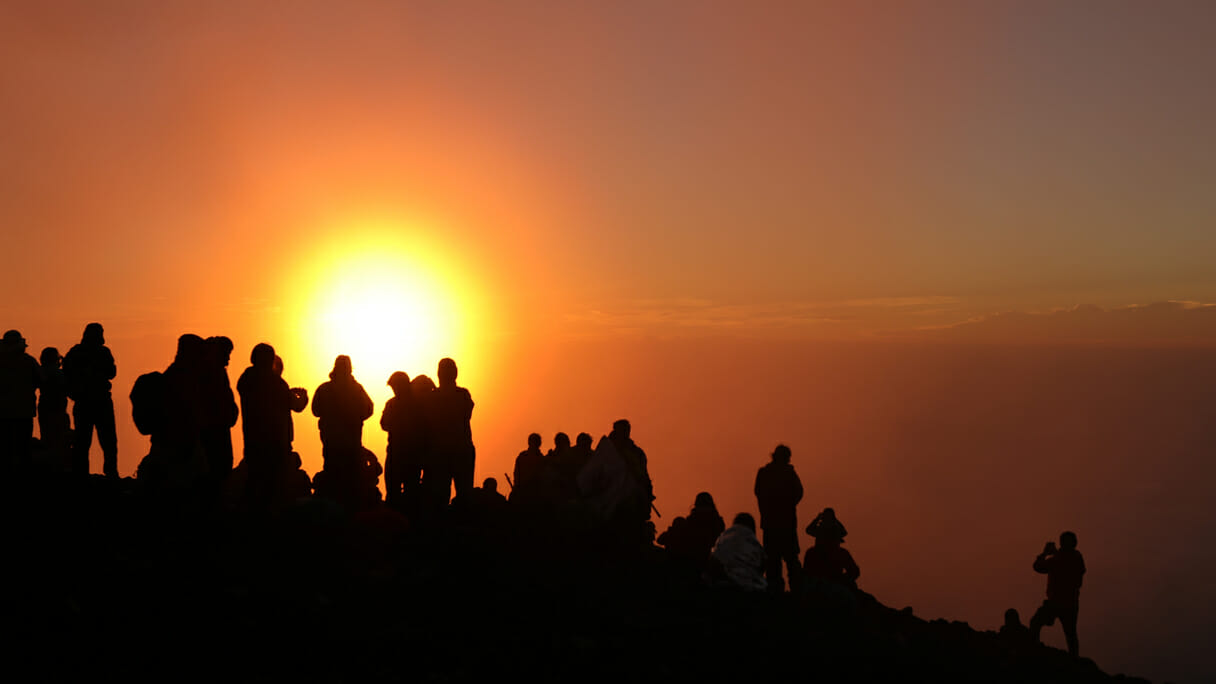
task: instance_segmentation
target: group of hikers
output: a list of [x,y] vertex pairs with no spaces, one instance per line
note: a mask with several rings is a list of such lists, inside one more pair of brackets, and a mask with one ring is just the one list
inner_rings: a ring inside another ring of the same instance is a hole
[[[655,498],[645,452],[632,440],[629,420],[619,420],[597,444],[589,433],[555,435],[553,447],[543,453],[541,435],[533,433],[515,462],[509,499],[500,494],[494,477],[474,487],[475,451],[470,425],[474,403],[468,390],[457,385],[457,363],[445,357],[437,366],[438,385],[427,376],[394,372],[387,381],[394,394],[384,405],[379,425],[389,435],[384,465],[362,443],[363,423],[374,415],[374,404],[354,375],[350,357],[337,356],[328,380],[315,390],[311,404],[322,442],[323,469],[310,478],[293,448],[293,415],[309,407],[308,391],[286,383],[283,361],[269,344],[256,344],[233,392],[227,369],[234,346],[228,337],[180,336],[175,357],[166,370],[139,375],[130,393],[134,423],[152,445],[136,471],[136,480],[168,500],[213,506],[225,501],[251,513],[271,513],[307,496],[328,499],[353,512],[380,506],[379,477],[384,476],[384,505],[420,525],[450,514],[486,520],[509,515],[523,524],[563,519],[591,519],[618,540],[651,547],[657,535],[651,516]],[[847,597],[855,592],[860,568],[844,545],[847,530],[832,508],[824,508],[803,531],[815,540],[800,560],[797,508],[804,495],[788,446],[778,445],[756,476],[754,490],[761,521],[742,511],[728,528],[708,491],[698,494],[688,515],[675,518],[658,540],[677,575],[694,582],[749,591],[811,591]],[[89,323],[80,342],[62,357],[54,346],[43,349],[38,360],[26,353],[27,343],[17,330],[6,331],[0,344],[0,477],[15,482],[39,460],[69,474],[88,475],[92,436],[95,431],[103,454],[103,476],[118,479],[112,382],[117,368],[99,323]],[[1077,655],[1076,623],[1084,565],[1073,532],[1066,532],[1035,559],[1034,571],[1048,575],[1047,599],[1024,628],[1015,609],[1008,611],[1001,635],[1037,644],[1040,628],[1061,620],[1070,653]],[[235,467],[231,432],[240,418],[244,456]],[[69,397],[73,402],[71,422],[66,411]],[[35,416],[40,438],[32,436]]]

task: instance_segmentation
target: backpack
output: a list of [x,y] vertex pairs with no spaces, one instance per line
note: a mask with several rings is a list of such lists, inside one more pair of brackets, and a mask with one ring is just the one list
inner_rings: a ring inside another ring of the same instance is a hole
[[139,433],[145,435],[150,435],[161,430],[166,423],[166,391],[164,375],[160,372],[155,371],[139,376],[133,385],[130,395],[132,406],[132,416]]

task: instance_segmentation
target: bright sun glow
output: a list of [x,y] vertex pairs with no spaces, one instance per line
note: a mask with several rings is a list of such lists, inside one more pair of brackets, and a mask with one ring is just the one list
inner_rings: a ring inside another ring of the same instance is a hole
[[[322,381],[339,353],[351,357],[355,377],[363,384],[379,408],[391,393],[384,384],[393,371],[402,370],[412,377],[424,373],[434,378],[438,359],[451,355],[465,368],[475,363],[470,354],[476,308],[472,302],[473,285],[436,250],[412,240],[398,225],[352,234],[348,232],[310,258],[299,317],[300,345],[307,375]],[[300,377],[288,364],[287,378]]]

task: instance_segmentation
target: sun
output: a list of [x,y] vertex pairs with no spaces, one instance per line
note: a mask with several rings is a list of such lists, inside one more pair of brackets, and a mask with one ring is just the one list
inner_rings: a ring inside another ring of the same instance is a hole
[[378,406],[391,394],[384,385],[391,374],[399,370],[411,375],[428,374],[434,379],[437,362],[447,356],[469,363],[475,306],[471,292],[476,288],[443,253],[397,230],[379,230],[353,235],[349,232],[321,248],[306,263],[308,275],[297,317],[299,347],[304,353],[307,375],[323,380],[338,355],[350,356],[356,379],[363,384]]

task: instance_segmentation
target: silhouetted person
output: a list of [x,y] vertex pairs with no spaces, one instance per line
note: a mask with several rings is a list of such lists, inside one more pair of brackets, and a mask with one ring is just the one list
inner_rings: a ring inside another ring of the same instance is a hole
[[231,432],[237,421],[239,413],[227,369],[234,346],[228,337],[216,336],[205,339],[203,371],[201,381],[202,422],[200,436],[208,467],[208,479],[216,493],[233,468],[234,460]]
[[678,571],[692,578],[698,577],[706,568],[711,550],[717,539],[725,529],[724,521],[718,512],[712,497],[708,492],[702,492],[697,495],[688,517],[677,517],[666,531],[656,541],[670,552]]
[[290,388],[277,371],[275,351],[271,345],[260,342],[251,352],[251,366],[244,371],[237,382],[244,444],[244,463],[246,470],[246,498],[252,507],[265,507],[275,498],[278,483],[288,468],[293,430],[291,412],[302,412],[308,401],[307,391],[299,388]]
[[807,577],[854,588],[860,573],[860,569],[849,552],[841,546],[847,533],[843,525],[837,518],[832,508],[825,508],[808,526],[806,532],[815,539],[815,543],[806,553],[803,564],[803,570]]
[[833,508],[828,507],[815,517],[806,529],[806,533],[816,539],[818,543],[842,543],[847,534],[847,530],[837,517]]
[[74,346],[64,358],[63,367],[69,397],[73,399],[74,440],[72,456],[75,465],[73,470],[80,474],[89,474],[89,455],[94,429],[103,454],[103,473],[108,477],[117,478],[117,443],[113,403],[111,395],[111,381],[116,375],[116,367],[112,353],[105,345],[103,326],[94,322],[86,326],[80,343]]
[[379,426],[388,433],[388,439],[384,472],[388,503],[403,512],[412,512],[420,496],[421,478],[426,459],[426,419],[422,402],[415,399],[407,373],[398,371],[392,374],[387,383],[393,390],[394,396],[385,403]]
[[1056,619],[1060,620],[1066,639],[1069,653],[1076,658],[1078,654],[1077,622],[1079,609],[1079,593],[1086,570],[1083,558],[1077,548],[1077,537],[1072,531],[1065,531],[1060,536],[1058,550],[1054,542],[1047,542],[1044,549],[1035,560],[1033,567],[1036,572],[1048,575],[1047,598],[1032,617],[1029,626],[1032,639],[1039,642],[1042,626],[1052,626]]
[[529,496],[534,494],[538,486],[544,464],[544,456],[540,450],[542,439],[538,433],[533,433],[528,436],[527,443],[527,449],[519,453],[515,461],[513,474],[514,480],[514,487],[512,493],[512,498]]
[[1005,610],[1004,623],[999,630],[998,635],[1015,647],[1020,649],[1038,642],[1032,639],[1029,628],[1021,623],[1020,616],[1017,610],[1013,608]]
[[574,474],[576,478],[578,474],[591,458],[594,450],[594,441],[592,437],[589,433],[583,432],[577,435],[575,443],[570,452],[569,460],[570,460],[569,468]]
[[67,468],[71,444],[71,427],[67,409],[68,398],[66,381],[61,368],[62,357],[56,347],[45,347],[40,354],[40,383],[37,413],[40,436],[43,449],[55,462],[58,468]]
[[725,524],[715,505],[712,495],[707,492],[701,492],[695,497],[694,504],[686,519],[688,523],[691,547],[698,558],[703,561],[710,551],[716,540],[725,529]]
[[422,473],[420,511],[427,516],[437,515],[449,503],[451,475],[447,462],[434,446],[433,431],[435,416],[434,404],[436,385],[428,375],[415,375],[410,384],[412,395],[423,413],[426,436],[422,450]]
[[469,524],[485,527],[501,526],[505,523],[508,510],[507,499],[497,491],[497,482],[495,478],[489,477],[484,480],[482,487],[474,488],[469,495],[455,497],[452,501],[452,508],[457,520]]
[[554,437],[554,448],[550,450],[546,453],[546,458],[561,461],[572,447],[571,441],[569,435],[563,432],[558,432]]
[[439,385],[432,394],[429,420],[432,452],[441,463],[445,465],[458,494],[472,490],[475,465],[475,449],[472,438],[470,422],[474,403],[468,390],[456,385],[458,370],[455,362],[448,357],[439,362],[437,370]]
[[735,516],[731,527],[727,528],[716,540],[711,553],[711,567],[708,573],[711,581],[716,584],[726,584],[745,591],[764,591],[767,586],[764,569],[765,563],[765,551],[755,534],[755,520],[749,513],[741,513]]
[[17,330],[10,330],[4,333],[0,346],[0,473],[7,481],[17,471],[25,468],[28,464],[33,436],[33,423],[38,408],[35,393],[41,382],[38,362],[26,352],[27,345],[22,335]]
[[769,590],[776,592],[783,592],[782,564],[784,560],[792,589],[800,578],[799,550],[796,508],[803,495],[802,484],[791,463],[791,451],[786,445],[777,445],[771,457],[771,462],[759,469],[755,482],[754,491],[760,511],[764,546],[767,556],[766,570]]
[[649,475],[647,457],[645,453],[631,438],[631,423],[625,419],[620,419],[614,422],[612,431],[609,436],[617,452],[623,459],[636,484],[636,494],[628,504],[627,513],[628,518],[627,523],[645,529],[650,519],[651,505],[654,500],[652,480]]
[[160,477],[167,478],[160,483],[180,486],[193,485],[200,475],[207,471],[207,461],[201,438],[201,431],[204,420],[206,347],[202,337],[192,334],[184,334],[179,337],[174,360],[163,375],[166,422],[160,441]]
[[329,381],[318,387],[313,397],[312,412],[318,418],[326,483],[330,491],[326,493],[339,501],[350,504],[359,498],[361,471],[367,463],[362,444],[363,422],[373,414],[374,406],[364,388],[353,377],[350,357],[343,355],[336,357]]

